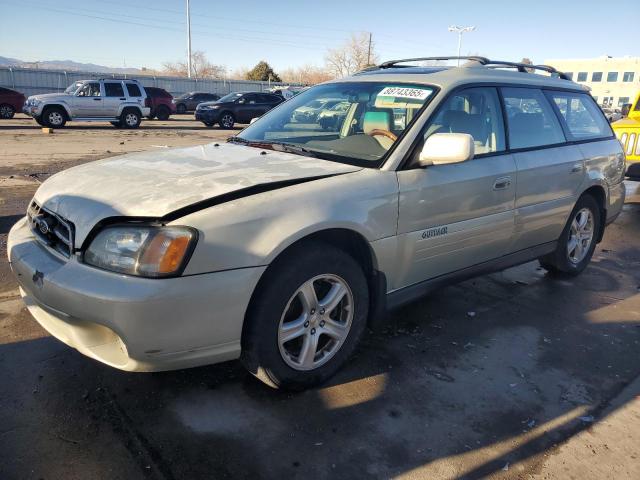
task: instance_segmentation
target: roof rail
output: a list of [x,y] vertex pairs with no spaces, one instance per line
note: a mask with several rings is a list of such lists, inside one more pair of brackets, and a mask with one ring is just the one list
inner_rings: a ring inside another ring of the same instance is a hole
[[443,56],[441,57],[421,57],[404,59],[385,61],[377,67],[383,69],[393,67],[400,63],[412,62],[419,61],[435,61],[458,60],[466,60],[475,61],[482,64],[485,64],[491,61],[485,57],[477,56]]
[[134,78],[118,77],[103,77],[96,80],[109,81],[119,81],[117,80],[124,81],[131,81],[140,83],[138,82],[140,81]]
[[402,63],[421,61],[436,61],[459,60],[467,60],[481,64],[490,68],[515,68],[520,72],[529,72],[529,70],[539,70],[547,72],[553,75],[556,74],[560,78],[566,80],[572,80],[567,75],[548,65],[538,65],[504,61],[497,60],[493,60],[480,56],[446,56],[442,57],[421,57],[387,61],[382,63],[376,68],[383,69],[390,68]]

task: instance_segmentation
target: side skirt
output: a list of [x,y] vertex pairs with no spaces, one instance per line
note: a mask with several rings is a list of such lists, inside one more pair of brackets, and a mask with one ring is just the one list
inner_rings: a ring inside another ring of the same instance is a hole
[[557,240],[515,252],[502,257],[446,274],[415,284],[391,292],[386,295],[386,306],[388,311],[392,310],[411,302],[433,291],[442,287],[478,276],[502,270],[531,261],[554,251],[557,245]]

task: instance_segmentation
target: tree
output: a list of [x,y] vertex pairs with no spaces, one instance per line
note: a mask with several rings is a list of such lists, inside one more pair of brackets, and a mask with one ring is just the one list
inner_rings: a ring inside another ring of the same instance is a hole
[[298,83],[306,85],[312,85],[324,82],[332,79],[334,77],[324,68],[311,65],[305,65],[297,68],[290,68],[281,72],[280,76],[284,82],[291,83]]
[[281,82],[281,78],[277,75],[269,64],[265,61],[260,61],[254,68],[247,72],[245,79],[249,80],[258,81],[268,81]]
[[[526,57],[522,59],[520,63],[528,65],[533,65],[533,62],[528,58]],[[536,70],[532,69],[526,68],[527,72],[532,73]]]
[[[203,78],[219,79],[224,77],[225,67],[220,65],[216,65],[210,62],[202,51],[196,51],[191,54],[192,72],[192,76],[195,78],[205,79]],[[163,73],[170,76],[187,76],[188,68],[187,62],[165,62],[163,65]]]
[[335,49],[329,49],[325,58],[328,71],[335,77],[343,77],[357,72],[367,67],[377,64],[378,60],[378,56],[375,52],[375,44],[371,41],[368,33],[363,32],[358,34],[353,34],[342,46]]

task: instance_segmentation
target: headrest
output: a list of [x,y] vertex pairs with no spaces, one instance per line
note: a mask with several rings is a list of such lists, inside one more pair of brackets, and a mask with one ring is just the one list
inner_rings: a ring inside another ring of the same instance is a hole
[[363,133],[368,134],[375,129],[379,129],[388,131],[392,131],[392,121],[391,114],[387,111],[369,111],[365,113],[363,121]]

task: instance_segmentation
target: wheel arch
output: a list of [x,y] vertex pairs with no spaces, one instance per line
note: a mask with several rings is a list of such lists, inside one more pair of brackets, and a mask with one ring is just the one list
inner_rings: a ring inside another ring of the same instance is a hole
[[68,120],[69,122],[72,118],[71,112],[69,108],[65,103],[61,102],[53,102],[51,103],[46,103],[42,108],[42,114],[40,115],[44,115],[44,114],[47,109],[54,108],[61,108],[65,114],[67,122]]
[[121,105],[117,116],[120,117],[126,110],[131,109],[135,109],[140,117],[143,118],[144,116],[141,108],[136,104],[125,104]]
[[263,284],[268,281],[271,273],[277,264],[285,258],[291,252],[297,249],[304,248],[305,244],[320,243],[331,245],[347,253],[361,266],[369,287],[369,312],[368,325],[373,328],[386,310],[386,276],[378,270],[378,263],[375,253],[366,238],[360,233],[352,229],[341,227],[337,227],[315,231],[293,241],[279,250],[260,277],[252,294],[243,320],[242,339],[244,339],[250,323],[248,319],[252,314],[254,303]]

